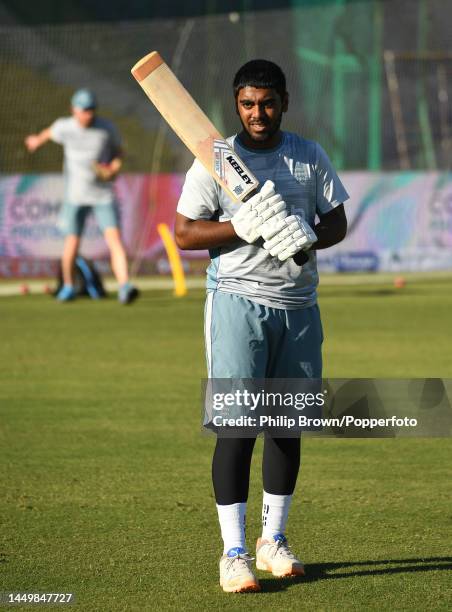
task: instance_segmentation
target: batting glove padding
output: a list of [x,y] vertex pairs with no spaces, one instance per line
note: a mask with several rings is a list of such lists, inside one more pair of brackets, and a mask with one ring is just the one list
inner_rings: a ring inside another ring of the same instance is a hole
[[291,257],[301,250],[307,250],[317,241],[317,237],[315,233],[308,223],[299,215],[292,215],[285,218],[280,225],[281,229],[264,243],[264,248],[269,251],[272,256],[277,256],[280,261],[284,261]]
[[241,205],[236,214],[232,217],[231,222],[237,235],[248,243],[254,243],[261,235],[261,226],[277,214],[287,216],[286,206],[279,194],[275,194],[273,181],[266,181],[263,186],[260,192]]
[[285,203],[283,201],[284,209],[270,217],[268,220],[261,225],[260,230],[262,238],[266,241],[271,240],[275,236],[282,230],[287,227],[285,220],[288,216],[288,214]]

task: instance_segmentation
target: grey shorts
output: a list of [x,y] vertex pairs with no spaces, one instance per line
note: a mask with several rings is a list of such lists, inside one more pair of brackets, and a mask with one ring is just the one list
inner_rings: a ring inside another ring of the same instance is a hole
[[317,305],[302,309],[288,310],[260,305],[241,296],[218,291],[208,292],[205,309],[205,329],[206,355],[209,378],[322,378],[322,359],[321,350],[323,335],[319,309]]
[[119,217],[117,203],[113,203],[90,206],[84,205],[76,205],[64,203],[61,210],[59,220],[59,226],[62,230],[65,236],[70,235],[74,235],[81,236],[88,216],[93,212],[100,229],[103,234],[107,228],[119,228]]

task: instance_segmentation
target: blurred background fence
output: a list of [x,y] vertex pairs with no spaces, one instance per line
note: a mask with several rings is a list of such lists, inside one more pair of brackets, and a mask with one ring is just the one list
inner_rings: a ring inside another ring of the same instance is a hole
[[[124,172],[153,176],[184,173],[191,162],[191,155],[154,110],[130,75],[130,67],[149,50],[158,49],[217,127],[228,136],[239,128],[230,86],[235,72],[248,58],[263,57],[279,63],[287,74],[291,105],[283,127],[320,142],[339,171],[413,171],[434,173],[436,190],[426,195],[426,205],[437,197],[444,231],[452,235],[452,206],[449,186],[452,152],[452,10],[450,0],[318,0],[220,2],[213,0],[167,3],[112,0],[108,3],[68,0],[33,3],[22,0],[0,1],[0,133],[1,198],[11,200],[11,176],[34,176],[61,171],[61,149],[51,144],[30,157],[23,146],[24,135],[45,128],[57,117],[69,114],[69,99],[75,87],[90,87],[98,93],[101,114],[112,119],[121,131],[127,153]],[[134,234],[128,241],[132,256],[141,262],[150,252],[142,249],[147,237]],[[137,224],[150,233],[157,203],[149,195],[146,219]],[[14,256],[4,231],[0,243],[0,257]],[[156,187],[155,180],[147,186],[165,200],[165,194]]]

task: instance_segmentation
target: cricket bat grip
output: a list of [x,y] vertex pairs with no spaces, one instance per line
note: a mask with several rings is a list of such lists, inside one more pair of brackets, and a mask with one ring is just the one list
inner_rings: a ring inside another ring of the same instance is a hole
[[306,264],[309,260],[308,252],[301,250],[292,257],[294,261],[297,265],[302,266]]

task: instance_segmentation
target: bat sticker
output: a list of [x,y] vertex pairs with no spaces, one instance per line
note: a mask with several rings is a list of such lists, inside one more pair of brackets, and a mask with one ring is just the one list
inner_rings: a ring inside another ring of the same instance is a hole
[[214,172],[228,187],[236,196],[240,196],[243,192],[255,184],[255,182],[248,173],[248,171],[241,160],[236,155],[232,148],[223,140],[215,139],[213,143],[214,151]]

